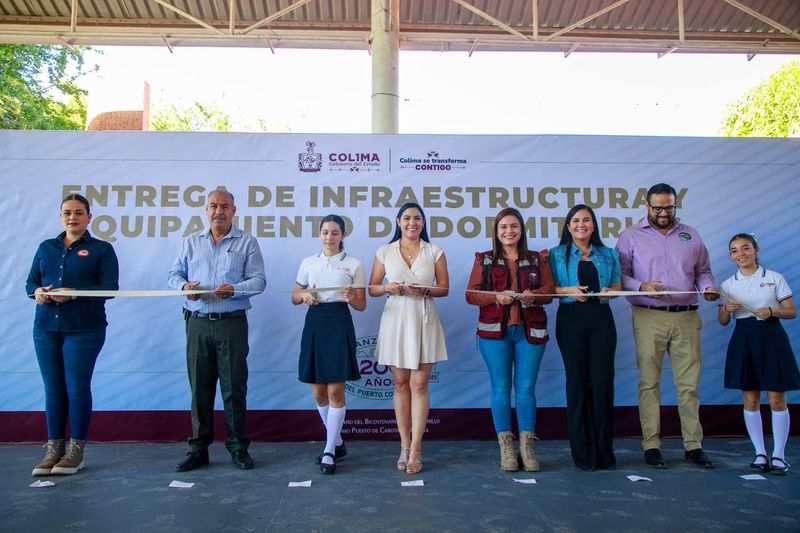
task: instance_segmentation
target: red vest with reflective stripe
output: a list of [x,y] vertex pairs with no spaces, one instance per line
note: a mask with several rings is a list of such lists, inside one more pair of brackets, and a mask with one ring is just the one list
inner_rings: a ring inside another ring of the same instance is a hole
[[[510,314],[510,306],[492,304],[480,307],[477,335],[482,338],[493,339],[501,339],[504,335]],[[510,271],[504,259],[500,258],[493,265],[492,252],[475,253],[481,259],[482,267],[482,276],[481,289],[500,292],[511,289]],[[547,328],[547,317],[544,309],[541,305],[533,304],[528,305],[517,301],[513,305],[521,305],[520,314],[527,341],[532,344],[545,344],[549,339]],[[528,257],[517,260],[517,280],[518,292],[523,292],[527,289],[535,289],[539,287],[539,252],[528,252]]]

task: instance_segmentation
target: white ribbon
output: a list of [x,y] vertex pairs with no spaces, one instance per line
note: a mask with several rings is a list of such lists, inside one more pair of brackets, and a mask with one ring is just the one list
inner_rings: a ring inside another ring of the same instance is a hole
[[[131,297],[160,297],[181,296],[198,295],[216,292],[213,289],[177,290],[85,290],[63,289],[52,289],[43,293],[50,296],[80,297],[101,297],[108,298]],[[242,294],[255,293],[258,291],[236,291],[235,294]]]

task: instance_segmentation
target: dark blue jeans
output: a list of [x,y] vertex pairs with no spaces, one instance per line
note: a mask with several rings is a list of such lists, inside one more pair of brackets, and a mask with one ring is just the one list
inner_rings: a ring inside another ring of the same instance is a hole
[[46,403],[46,415],[48,439],[66,439],[67,419],[70,424],[70,437],[74,439],[86,440],[92,407],[91,381],[95,363],[104,343],[106,332],[104,327],[87,331],[66,333],[49,331],[34,328],[33,335],[34,345],[45,389]]
[[534,432],[536,425],[536,405],[535,388],[541,362],[546,344],[529,344],[521,326],[514,325],[507,328],[503,338],[499,339],[490,339],[478,338],[479,349],[489,371],[491,390],[491,410],[496,433],[512,430],[511,413],[511,392],[513,383],[518,430]]

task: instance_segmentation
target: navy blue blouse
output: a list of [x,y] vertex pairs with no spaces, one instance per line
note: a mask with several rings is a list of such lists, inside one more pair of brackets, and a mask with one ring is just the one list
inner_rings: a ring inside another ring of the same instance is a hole
[[[78,290],[118,290],[119,269],[117,257],[111,244],[93,237],[87,232],[68,247],[64,244],[65,231],[55,238],[43,241],[36,252],[26,284],[26,293],[31,296],[38,287],[51,285],[55,288],[63,287]],[[80,297],[60,304],[53,302],[37,306],[34,327],[49,331],[71,332],[88,330],[107,326],[104,303],[107,298],[89,297]]]

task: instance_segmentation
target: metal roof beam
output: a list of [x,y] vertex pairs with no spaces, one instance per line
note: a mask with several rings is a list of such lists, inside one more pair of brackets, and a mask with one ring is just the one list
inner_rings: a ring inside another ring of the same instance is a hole
[[677,0],[678,3],[677,8],[678,12],[679,34],[679,40],[682,44],[685,40],[685,30],[684,7],[684,0]]
[[225,35],[225,33],[217,28],[186,12],[163,0],[150,0],[177,14],[203,27],[221,35]]
[[463,0],[451,0],[466,9],[483,18],[507,32],[520,38],[526,41],[531,41],[531,39],[508,25],[493,17],[487,13],[472,5]]
[[532,18],[533,38],[536,42],[539,39],[538,0],[531,0],[532,4]]
[[780,31],[796,39],[800,40],[800,34],[772,19],[749,7],[736,0],[722,0],[737,8]]
[[543,40],[547,41],[551,40],[572,30],[583,25],[592,20],[630,1],[631,0],[618,0],[618,1],[566,27],[545,37]]
[[167,48],[170,53],[174,53],[173,47],[171,43],[168,38],[164,35],[161,35],[161,38],[164,44]]
[[78,6],[77,4],[77,0],[71,0],[70,13],[70,24],[71,32],[76,32],[77,26],[77,10]]
[[244,35],[283,16],[288,13],[297,9],[310,2],[312,0],[298,0],[298,1],[261,20],[242,30],[241,34]]

